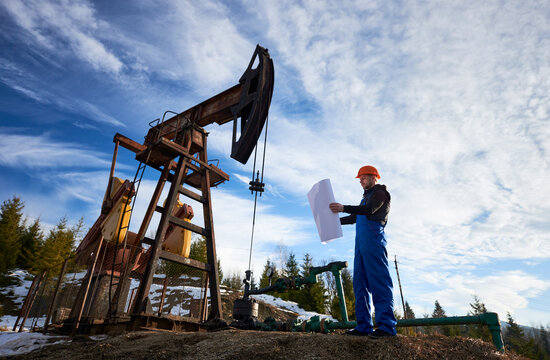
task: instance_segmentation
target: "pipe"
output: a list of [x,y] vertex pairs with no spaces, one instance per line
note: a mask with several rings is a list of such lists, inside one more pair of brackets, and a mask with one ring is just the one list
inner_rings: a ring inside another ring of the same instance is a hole
[[[427,318],[400,320],[397,321],[397,327],[426,326],[449,325],[480,324],[487,325],[491,332],[493,343],[499,352],[504,352],[504,346],[499,319],[497,313],[490,312],[474,316],[462,316],[438,318]],[[296,322],[291,331],[317,332],[327,333],[336,329],[344,329],[353,328],[357,325],[355,321],[341,322],[336,322],[331,320],[321,319],[317,315],[305,321]]]
[[346,305],[344,292],[342,284],[342,279],[340,270],[336,270],[338,271],[333,271],[333,274],[335,278],[338,298],[339,300],[340,310],[341,312],[342,322],[348,322],[347,307]]
[[396,325],[401,327],[418,326],[443,325],[480,324],[487,325],[491,332],[493,343],[499,352],[504,352],[504,346],[498,314],[493,312],[489,312],[483,314],[471,316],[443,317],[445,318],[427,318],[403,320],[398,320]]

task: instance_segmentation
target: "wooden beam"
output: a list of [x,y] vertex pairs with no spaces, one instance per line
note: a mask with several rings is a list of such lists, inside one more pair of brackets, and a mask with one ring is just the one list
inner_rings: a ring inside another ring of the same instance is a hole
[[159,258],[167,260],[188,266],[197,269],[204,271],[211,271],[212,267],[208,264],[189,258],[185,257],[163,250],[160,254]]

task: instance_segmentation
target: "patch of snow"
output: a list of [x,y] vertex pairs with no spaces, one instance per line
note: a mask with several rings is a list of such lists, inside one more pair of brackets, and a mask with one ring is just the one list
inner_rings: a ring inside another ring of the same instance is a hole
[[[2,317],[0,317],[0,327],[5,327],[9,330],[12,330],[15,323],[17,319],[17,316],[5,315]],[[32,327],[36,320],[35,327],[43,327],[45,320],[45,316],[37,319],[29,317],[25,322],[25,326],[23,327],[23,331],[29,331],[30,327]],[[17,329],[18,330],[21,324],[22,320],[21,318],[18,324]]]
[[28,272],[24,270],[15,270],[10,272],[8,276],[16,279],[18,284],[5,287],[5,288],[1,289],[2,293],[10,296],[15,298],[14,302],[22,306],[24,299],[27,295],[29,289],[32,283],[32,280],[25,280],[25,277],[29,276]]
[[5,327],[10,330],[13,329],[13,325],[14,325],[17,318],[17,316],[5,315],[2,317],[0,317],[0,327]]
[[62,343],[70,341],[69,337],[63,336],[57,336],[45,335],[41,333],[17,332],[0,332],[0,356],[13,356],[15,355],[24,354],[45,346]]
[[252,295],[252,297],[263,302],[270,304],[281,309],[289,311],[299,314],[298,319],[301,320],[306,320],[314,316],[318,316],[322,319],[328,319],[334,321],[336,321],[331,315],[321,314],[315,312],[307,311],[298,306],[297,302],[287,301],[282,299],[271,295],[265,294],[261,294],[259,295]]

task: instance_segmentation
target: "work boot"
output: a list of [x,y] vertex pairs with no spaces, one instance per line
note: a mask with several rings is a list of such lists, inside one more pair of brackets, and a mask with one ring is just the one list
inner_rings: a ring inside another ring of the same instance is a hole
[[350,329],[345,332],[345,335],[358,336],[369,336],[369,333],[362,332],[354,328],[355,329]]
[[372,339],[379,339],[385,337],[391,337],[396,335],[391,334],[380,329],[377,329],[372,333],[367,336]]

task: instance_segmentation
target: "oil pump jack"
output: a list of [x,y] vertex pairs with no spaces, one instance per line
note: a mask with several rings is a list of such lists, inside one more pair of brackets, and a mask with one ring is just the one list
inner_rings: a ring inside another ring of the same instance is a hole
[[[174,330],[200,330],[204,323],[223,319],[222,312],[210,188],[230,179],[223,170],[209,162],[207,155],[207,132],[202,128],[216,122],[219,126],[233,121],[231,157],[243,164],[247,162],[257,142],[266,121],[273,91],[274,69],[268,50],[258,45],[246,70],[236,85],[180,113],[166,112],[163,117],[152,122],[143,144],[117,133],[114,137],[115,146],[108,185],[100,215],[77,249],[77,262],[88,265],[88,269],[69,317],[62,326],[65,331],[93,333],[106,332],[109,328],[126,329],[153,327]],[[162,316],[162,301],[158,313],[151,310],[150,292],[160,259],[182,265],[206,273],[200,313],[194,317],[179,318]],[[159,179],[137,233],[129,231],[130,216],[144,171],[147,166],[160,172]],[[181,244],[168,244],[175,231],[201,234],[206,240],[207,262],[189,258],[189,251]],[[133,181],[123,181],[113,177],[119,146],[132,151],[139,164]],[[193,215],[193,209],[179,201],[179,194],[201,204],[203,210],[204,228],[190,222]],[[160,219],[154,239],[146,237],[154,212],[160,213]],[[162,193],[166,183],[171,183],[165,203],[160,207]],[[253,181],[252,186],[263,188],[263,184]],[[209,312],[208,307],[207,289],[210,295]],[[166,119],[168,113],[175,115]],[[134,291],[130,294],[131,283]]]

